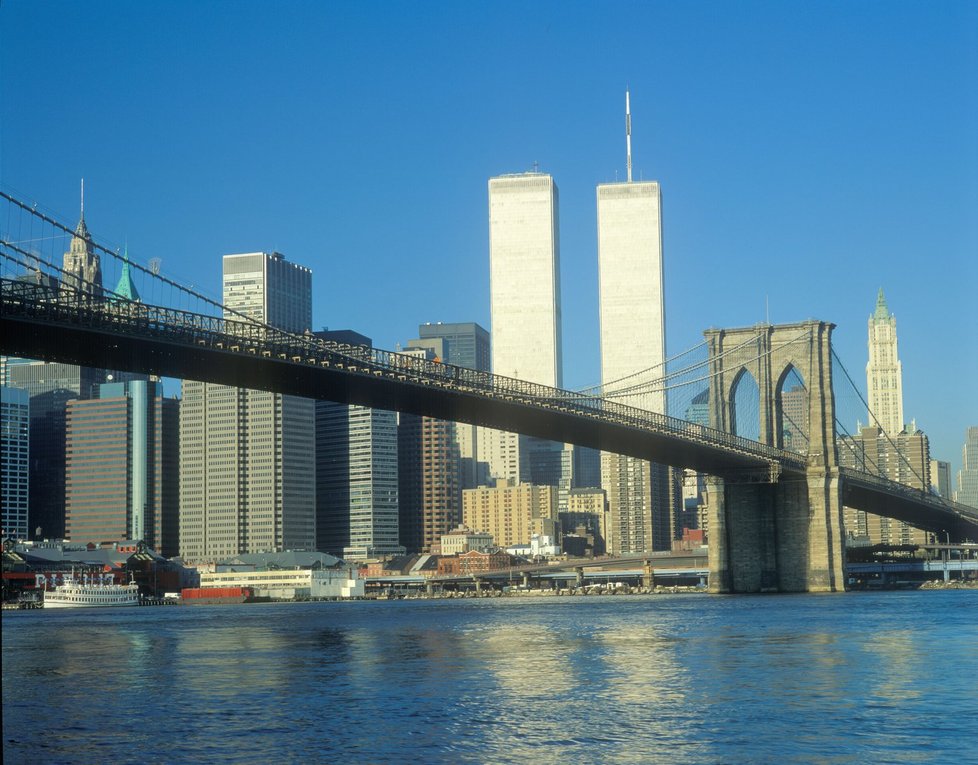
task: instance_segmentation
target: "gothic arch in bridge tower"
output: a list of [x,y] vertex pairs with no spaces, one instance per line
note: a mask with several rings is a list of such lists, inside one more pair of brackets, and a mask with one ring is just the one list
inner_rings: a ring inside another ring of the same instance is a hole
[[809,396],[804,376],[793,363],[789,363],[780,374],[775,390],[774,412],[775,420],[775,445],[780,448],[802,454],[808,454],[810,405]]
[[742,367],[736,374],[733,382],[730,387],[729,398],[727,404],[730,414],[730,431],[736,435],[755,440],[759,440],[760,389],[755,376],[748,368]]
[[785,325],[764,325],[734,329],[706,330],[710,370],[710,424],[715,428],[742,436],[742,412],[737,411],[737,393],[749,374],[757,381],[759,406],[759,440],[766,445],[805,454],[807,466],[804,473],[783,473],[770,483],[732,470],[710,482],[710,588],[719,592],[798,591],[837,591],[843,589],[841,491],[834,436],[835,414],[832,388],[831,335],[834,325],[825,322],[809,321]]

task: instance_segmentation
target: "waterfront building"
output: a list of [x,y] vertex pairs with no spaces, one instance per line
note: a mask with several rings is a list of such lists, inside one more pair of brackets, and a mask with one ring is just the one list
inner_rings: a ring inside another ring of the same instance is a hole
[[[864,426],[857,435],[841,437],[838,452],[840,465],[879,475],[918,489],[930,489],[930,467],[929,438],[912,423],[909,429],[890,436],[876,426]],[[853,541],[872,544],[922,544],[930,541],[928,534],[903,522],[847,507],[844,510],[847,536]]]
[[882,287],[879,289],[875,311],[868,319],[868,360],[866,368],[869,414],[869,424],[879,426],[885,434],[896,435],[904,429],[902,385],[902,365],[898,357],[896,325],[896,317],[889,311]]
[[[553,387],[562,387],[562,358],[559,243],[558,189],[551,175],[531,172],[494,177],[489,180],[490,296],[492,340],[492,373]],[[482,439],[486,449],[479,456],[489,462],[490,476],[520,482],[555,483],[554,454],[566,451],[565,445],[513,433],[495,431]]]
[[[630,117],[627,113],[629,178],[623,183],[598,184],[597,199],[601,373],[603,395],[617,402],[663,414],[667,413],[667,396],[661,383],[655,382],[665,374],[665,333],[661,191],[659,183],[631,181]],[[613,554],[641,553],[670,549],[673,536],[673,518],[678,497],[672,486],[677,481],[670,468],[633,457],[606,452],[602,454],[602,486],[607,493],[610,525],[607,538]]]
[[957,474],[957,489],[955,493],[955,501],[978,509],[978,426],[971,426],[966,429],[966,440],[962,450],[962,467]]
[[545,534],[556,538],[558,529],[557,492],[556,487],[527,484],[514,485],[509,479],[499,479],[496,487],[481,487],[463,491],[463,524],[470,528],[482,530],[492,535],[495,544],[504,547],[529,543],[532,533]]
[[30,400],[30,473],[28,531],[31,538],[62,538],[65,533],[65,479],[66,411],[68,402],[73,399],[90,399],[99,384],[105,381],[105,374],[103,370],[58,363],[31,360],[7,365],[7,373],[10,386],[27,390]]
[[138,540],[168,556],[175,556],[178,518],[178,477],[175,451],[178,447],[179,403],[176,399],[163,399],[161,382],[136,380],[99,385],[95,399],[68,401],[66,413],[66,537],[74,543],[100,543],[128,539]]
[[490,533],[479,531],[474,531],[465,526],[460,526],[441,536],[440,543],[440,555],[449,556],[456,555],[474,550],[482,552],[487,552],[495,548],[493,537]]
[[951,466],[949,462],[934,459],[930,459],[930,484],[932,492],[937,495],[946,499],[952,499],[951,476]]
[[30,473],[29,469],[30,447],[30,397],[28,391],[0,385],[0,501],[2,505],[2,537],[26,541],[29,531],[28,518]]
[[[313,549],[316,544],[315,412],[313,400],[262,391],[184,380],[180,424],[180,554],[186,559],[198,561],[242,553],[291,549]],[[224,256],[223,297],[227,319],[239,318],[239,314],[289,332],[308,332],[311,324],[311,270],[285,260],[281,254],[260,252]]]
[[281,570],[273,569],[206,572],[200,574],[200,587],[205,588],[229,588],[244,587],[252,589],[255,597],[279,600],[314,599],[326,598],[333,599],[363,598],[365,592],[365,580],[358,577],[353,570],[339,568],[335,569],[297,569]]

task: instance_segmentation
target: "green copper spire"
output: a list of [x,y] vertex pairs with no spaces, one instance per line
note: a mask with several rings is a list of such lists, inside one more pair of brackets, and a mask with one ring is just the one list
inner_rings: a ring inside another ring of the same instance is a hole
[[118,283],[114,291],[117,296],[135,302],[140,301],[140,297],[131,275],[129,265],[128,252],[128,248],[126,247],[122,272]]
[[874,318],[877,319],[888,319],[891,315],[888,308],[882,287],[879,289]]

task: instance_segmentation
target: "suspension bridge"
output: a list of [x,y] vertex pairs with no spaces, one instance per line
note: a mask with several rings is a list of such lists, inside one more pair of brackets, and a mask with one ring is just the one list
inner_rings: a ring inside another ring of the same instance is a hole
[[288,333],[247,316],[161,273],[158,262],[145,265],[91,238],[83,218],[75,228],[1,190],[3,209],[0,213],[0,352],[9,355],[224,384],[431,416],[629,455],[709,475],[711,589],[722,592],[843,590],[844,505],[889,517],[953,540],[978,539],[978,511],[931,494],[920,476],[916,487],[888,479],[885,466],[868,463],[837,413],[834,383],[843,379],[865,404],[831,346],[832,324],[820,321],[705,331],[704,342],[655,368],[585,391],[568,391],[370,347],[341,344],[306,333]]

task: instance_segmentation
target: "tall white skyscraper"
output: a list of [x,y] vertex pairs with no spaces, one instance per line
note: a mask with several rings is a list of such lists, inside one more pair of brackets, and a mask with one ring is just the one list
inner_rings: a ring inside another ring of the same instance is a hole
[[896,435],[904,429],[904,419],[902,393],[902,367],[897,350],[896,317],[889,311],[882,288],[880,288],[874,313],[868,319],[868,362],[866,367],[868,398],[870,414],[868,422],[872,427],[877,425],[888,435]]
[[562,382],[560,285],[559,276],[558,188],[550,175],[535,172],[490,178],[489,183],[491,325],[492,339],[491,352],[493,373],[560,388]]
[[[495,177],[489,180],[491,336],[492,373],[555,387],[562,386],[558,189],[551,175],[533,172]],[[480,440],[480,458],[489,463],[490,474],[499,478],[557,485],[560,476],[553,476],[554,452],[564,451],[564,445],[509,433],[486,432]]]
[[[215,559],[244,553],[316,548],[315,413],[313,400],[280,394],[184,380],[180,422],[180,555],[191,560]],[[311,326],[311,270],[287,261],[278,253],[249,253],[224,257],[224,301],[230,318],[236,318],[234,310],[287,331],[303,332]]]
[[[631,182],[630,117],[626,93],[626,129],[628,180],[624,183],[602,184],[597,187],[600,340],[603,395],[620,403],[666,414],[666,392],[653,389],[652,381],[664,375],[665,335],[662,240],[661,193],[658,182]],[[609,545],[616,554],[643,552],[670,547],[671,540],[671,513],[668,470],[636,458],[606,453],[602,454],[602,484],[609,501]],[[644,383],[648,387],[624,396],[615,395],[615,389],[626,387],[633,391]]]

